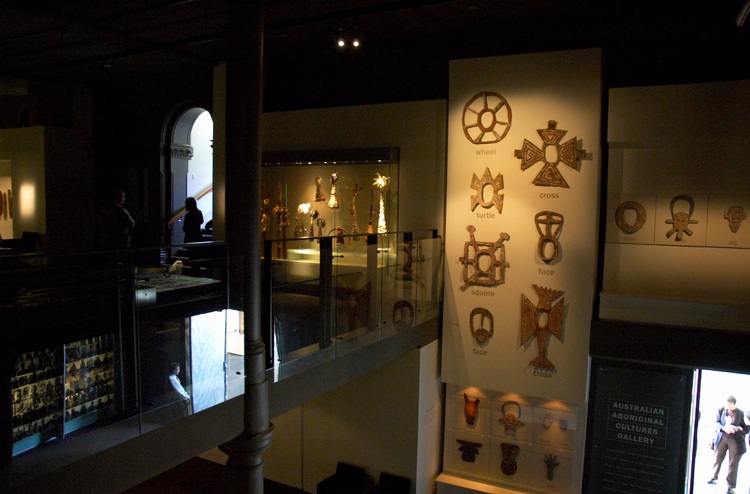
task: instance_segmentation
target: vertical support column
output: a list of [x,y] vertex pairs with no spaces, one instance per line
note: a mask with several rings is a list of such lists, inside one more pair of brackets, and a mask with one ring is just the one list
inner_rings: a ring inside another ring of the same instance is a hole
[[333,238],[330,236],[324,236],[320,238],[320,256],[319,269],[320,289],[319,305],[322,316],[321,325],[321,332],[319,336],[319,344],[321,349],[328,347],[336,336],[334,293],[335,288],[333,285]]
[[263,32],[264,28],[262,0],[228,0],[226,100],[226,237],[230,255],[243,257],[243,308],[245,332],[244,359],[245,368],[244,429],[238,437],[219,447],[229,456],[227,464],[230,468],[229,492],[263,493],[263,454],[270,445],[273,427],[269,420],[268,388],[265,365],[266,350],[261,335],[261,238],[260,225],[261,203],[260,177],[261,162],[260,119],[262,107],[262,76]]
[[380,288],[380,281],[378,278],[378,264],[380,253],[378,249],[378,235],[372,234],[367,234],[367,278],[370,289],[370,309],[368,325],[368,331],[379,330],[382,337],[382,321],[381,300],[378,294],[381,293]]

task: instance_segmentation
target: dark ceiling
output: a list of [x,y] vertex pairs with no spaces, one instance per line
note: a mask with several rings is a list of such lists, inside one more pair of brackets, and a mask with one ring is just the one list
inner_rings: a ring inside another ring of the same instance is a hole
[[[447,62],[452,59],[542,51],[601,47],[605,56],[605,76],[609,86],[654,84],[750,78],[750,42],[736,19],[749,0],[696,0],[691,2],[662,0],[298,0],[265,1],[264,69],[267,107],[279,109],[324,105],[330,100],[339,104],[447,97]],[[208,74],[217,63],[226,59],[227,0],[4,0],[0,6],[0,96],[23,91],[25,81],[52,81],[95,86],[105,79],[160,81],[182,74]],[[357,50],[338,50],[333,40],[340,35],[361,38],[362,46]]]

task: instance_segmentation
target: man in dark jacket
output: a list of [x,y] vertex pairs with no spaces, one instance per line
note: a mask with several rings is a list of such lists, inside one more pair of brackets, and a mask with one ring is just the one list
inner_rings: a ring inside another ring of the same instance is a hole
[[730,494],[734,492],[736,487],[738,467],[741,457],[746,451],[745,436],[750,430],[750,426],[746,425],[743,411],[736,407],[736,400],[735,396],[728,396],[726,406],[719,408],[716,418],[716,436],[714,440],[715,459],[713,475],[709,482],[711,484],[715,483],[718,478],[721,466],[728,451],[729,453],[729,460],[728,473],[726,478],[728,487],[726,491]]

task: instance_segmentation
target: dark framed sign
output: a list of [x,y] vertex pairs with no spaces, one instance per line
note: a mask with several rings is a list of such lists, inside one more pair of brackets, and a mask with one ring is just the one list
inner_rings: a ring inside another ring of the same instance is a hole
[[587,443],[583,491],[592,494],[623,493],[663,494],[684,492],[687,467],[687,446],[690,434],[690,413],[692,390],[692,369],[647,367],[595,359],[592,363],[592,381],[587,432]]

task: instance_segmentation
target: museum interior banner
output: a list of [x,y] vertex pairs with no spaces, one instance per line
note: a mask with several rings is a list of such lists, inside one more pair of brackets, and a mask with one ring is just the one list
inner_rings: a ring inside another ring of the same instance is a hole
[[[442,379],[449,384],[446,408],[460,411],[446,416],[446,471],[501,485],[513,485],[551,492],[573,492],[579,486],[585,422],[589,337],[595,293],[601,159],[602,90],[600,50],[594,49],[451,61],[448,115],[448,154],[445,245],[446,269]],[[544,468],[545,459],[568,463],[556,471],[566,473],[562,481],[543,481],[541,485],[529,485],[537,476],[519,461],[533,458]],[[468,431],[463,407],[464,393],[468,402],[479,399],[492,423],[483,429]],[[466,461],[466,443],[490,445],[476,455],[474,461]],[[550,445],[547,423],[554,423],[564,440]],[[506,453],[519,459],[517,469],[500,467]],[[447,452],[464,447],[455,459]],[[528,480],[519,480],[518,473],[528,476]],[[489,456],[494,451],[498,461]]]

